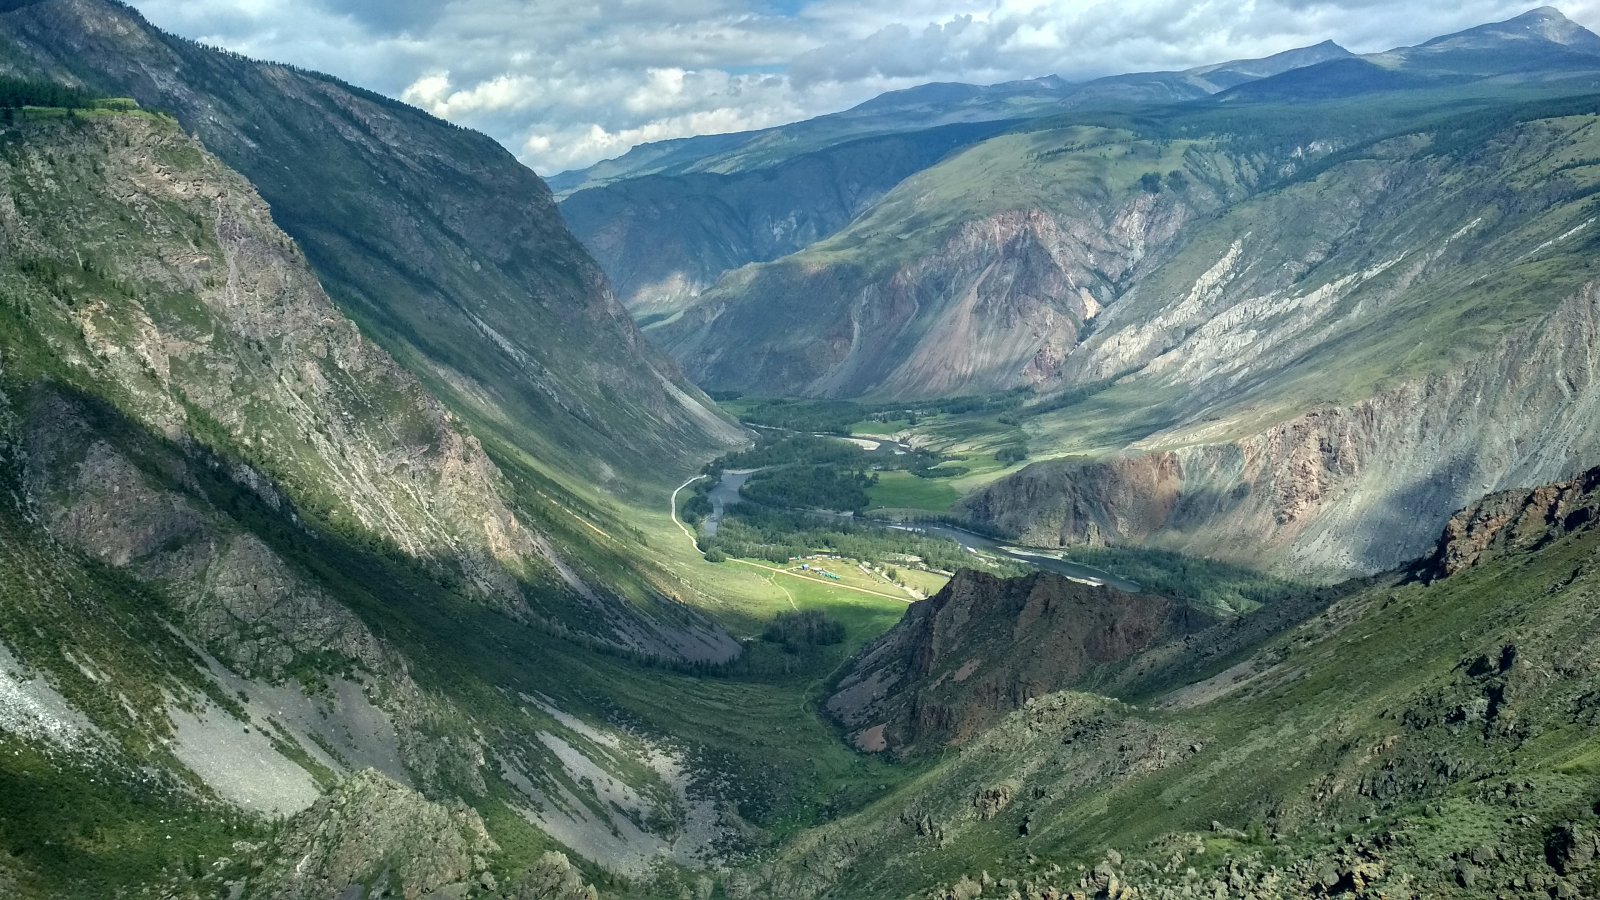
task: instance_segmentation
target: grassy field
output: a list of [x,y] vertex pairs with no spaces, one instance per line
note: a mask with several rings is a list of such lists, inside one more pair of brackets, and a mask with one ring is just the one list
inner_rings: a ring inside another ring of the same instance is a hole
[[949,479],[921,478],[907,471],[879,472],[879,481],[869,490],[870,502],[869,509],[908,509],[940,513],[948,512],[960,495],[949,483]]
[[[881,572],[888,568],[894,568],[901,573],[901,581],[928,594],[936,593],[948,579],[935,573],[918,571],[905,567],[891,566],[850,558],[802,560],[783,567],[788,571],[802,575],[811,574],[801,570],[801,564],[808,564],[815,568],[821,568],[839,577],[839,585],[890,595],[898,600],[908,601],[914,599]],[[864,600],[880,599],[863,594],[858,596]],[[915,579],[907,579],[907,573],[923,576]],[[864,564],[869,571],[861,571]]]

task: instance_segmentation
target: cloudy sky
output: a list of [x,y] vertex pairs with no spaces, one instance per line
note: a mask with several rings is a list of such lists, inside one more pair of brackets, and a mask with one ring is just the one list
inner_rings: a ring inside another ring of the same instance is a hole
[[[419,105],[452,121],[489,132],[543,175],[587,165],[645,141],[769,126],[838,110],[890,90],[932,81],[993,82],[1054,73],[1073,79],[1132,71],[1175,68],[1266,54],[1331,38],[1358,52],[1386,49],[1524,12],[1534,0],[1089,0],[462,0],[131,0],[152,21],[168,30],[254,56],[311,67]],[[1600,0],[1574,0],[1561,9],[1583,25],[1600,26]]]

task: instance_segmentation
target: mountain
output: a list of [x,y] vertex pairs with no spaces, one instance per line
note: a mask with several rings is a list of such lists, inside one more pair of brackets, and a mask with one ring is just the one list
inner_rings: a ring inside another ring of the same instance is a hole
[[485,135],[450,126],[421,112],[322,76],[223,53],[158,32],[128,7],[103,0],[45,0],[20,4],[0,15],[0,39],[10,48],[4,68],[12,73],[83,84],[104,95],[132,97],[148,108],[167,110],[262,192],[280,226],[296,240],[336,303],[494,447],[539,460],[540,476],[635,490],[618,472],[653,471],[662,459],[684,462],[737,438],[732,428],[639,336],[593,262],[563,226],[546,186]]
[[[578,838],[608,813],[551,815],[548,797],[564,791],[569,766],[630,767],[631,815],[656,817],[636,842],[669,853],[678,819],[678,757],[640,734],[625,744],[580,720],[608,721],[583,699],[597,682],[621,687],[642,676],[630,658],[707,663],[732,658],[741,648],[719,624],[661,594],[644,559],[620,565],[597,540],[546,519],[437,397],[339,310],[255,189],[168,118],[120,99],[82,108],[9,109],[0,128],[0,244],[0,656],[0,779],[9,797],[0,832],[11,851],[0,870],[9,897],[110,896],[133,885],[184,884],[179,896],[224,894],[223,880],[251,879],[253,896],[274,896],[256,876],[271,859],[233,848],[273,838],[267,818],[295,814],[367,768],[413,792],[514,817],[494,829],[499,839],[550,842],[549,833],[598,856]],[[463,874],[515,874],[498,848]],[[614,747],[574,751],[557,736],[578,729]],[[410,888],[438,873],[396,872]]]
[[[887,354],[849,363],[861,385],[907,376],[893,404],[777,402],[793,419],[904,431],[905,443],[801,437],[715,458],[741,434],[643,340],[534,177],[480,137],[321,76],[253,62],[162,35],[122,6],[91,0],[45,0],[0,8],[0,380],[0,897],[264,899],[431,897],[561,900],[778,897],[1591,896],[1600,890],[1594,599],[1600,541],[1593,218],[1600,189],[1600,107],[1574,66],[1337,100],[1227,101],[1076,113],[932,145],[879,134],[864,146],[936,157],[820,246],[745,273],[811,260],[824,288],[895,270],[903,320],[974,284],[955,329],[926,344],[921,383]],[[832,471],[823,459],[859,461],[858,491],[929,475],[985,533],[1067,545],[1126,592],[1039,572],[1012,579],[942,567],[1019,571],[1034,551],[998,546],[999,558],[862,520],[731,504],[673,479],[748,463],[792,464],[798,494]],[[1059,357],[1034,358],[1028,389],[946,403],[918,399],[934,377],[1000,384],[1027,336],[979,302],[1000,284],[1018,322],[1057,302],[1072,337]],[[772,312],[803,352],[786,357],[792,375],[825,380],[833,349],[804,335],[843,304],[815,289],[808,309]],[[819,548],[886,544],[885,566],[799,563]],[[866,160],[834,146],[810,164],[872,193]],[[977,96],[943,86],[883,102],[896,109]],[[714,547],[684,525],[696,503],[722,518]],[[1294,579],[1170,552],[1173,547],[1275,567]],[[757,343],[759,378],[778,353]]]
[[1245,83],[1221,92],[1216,99],[1220,102],[1310,102],[1350,97],[1365,94],[1427,87],[1431,84],[1428,78],[1399,70],[1393,70],[1363,59],[1349,58],[1312,65],[1273,77]]
[[1522,49],[1531,53],[1547,53],[1556,48],[1591,55],[1600,54],[1600,37],[1571,21],[1556,8],[1547,6],[1538,8],[1503,22],[1487,24],[1430,40],[1404,54],[1412,58],[1466,51],[1486,51],[1500,53],[1510,49]]
[[[1480,493],[1568,476],[1594,462],[1595,438],[1586,421],[1593,287],[1588,266],[1589,173],[1565,164],[1571,153],[1585,158],[1593,100],[1582,100],[1545,119],[1530,106],[1480,132],[1460,121],[1432,132],[1414,153],[1387,139],[1232,210],[1190,233],[1195,240],[1110,305],[1058,371],[1062,383],[1096,385],[1076,412],[1044,413],[1030,426],[1032,446],[1047,446],[1053,431],[1078,448],[1100,447],[1100,459],[1041,463],[972,494],[962,504],[974,518],[1045,543],[1154,540],[1205,554],[1269,564],[1316,577],[1387,569],[1423,551],[1436,522]],[[1498,182],[1506,151],[1525,138],[1526,181]],[[1137,423],[1114,413],[1132,397],[1144,398]]]
[[1074,83],[1053,75],[989,85],[934,83],[888,92],[843,111],[781,126],[748,132],[698,136],[637,145],[621,157],[552,176],[548,181],[562,199],[579,191],[651,175],[677,175],[708,172],[728,174],[773,166],[794,157],[867,136],[879,136],[961,122],[1005,121],[1054,114],[1076,107],[1173,101],[1201,97],[1245,81],[1351,55],[1335,42],[1327,41],[1313,46],[1288,50],[1264,58],[1235,60],[1183,70],[1115,75]]
[[[709,687],[679,671],[719,670],[742,654],[737,615],[715,619],[687,603],[686,563],[652,541],[632,499],[663,500],[669,479],[739,436],[638,334],[534,177],[486,139],[316,75],[260,64],[163,36],[118,4],[50,2],[8,6],[0,19],[7,96],[0,125],[0,681],[1,895],[100,898],[147,889],[174,897],[350,895],[347,885],[412,895],[498,883],[526,894],[583,896],[596,876],[685,879],[720,860],[744,821],[731,801],[688,792],[710,769],[707,733],[663,718],[703,707]],[[715,765],[729,792],[747,785],[737,750]],[[746,587],[725,578],[718,599],[742,601]],[[827,752],[819,724],[798,752]]]
[[[1237,896],[1587,897],[1600,888],[1600,821],[1594,809],[1594,723],[1588,699],[1596,688],[1591,658],[1599,533],[1588,518],[1529,527],[1499,554],[1429,583],[1391,574],[1309,605],[1234,651],[1190,667],[1180,681],[1112,682],[1027,696],[994,726],[937,759],[892,799],[824,826],[736,882],[732,896],[1026,896],[1146,897]],[[963,630],[1007,629],[1013,621],[1012,588],[967,582]],[[1530,509],[1557,492],[1584,509],[1594,505],[1592,473],[1582,481],[1523,493]],[[1189,638],[1135,655],[1127,666],[1157,669],[1190,653]],[[981,666],[1012,665],[1030,649],[1024,642],[1013,655],[974,657]],[[883,685],[884,702],[925,685]],[[1058,638],[1073,639],[1084,626],[1062,619]]]
[[561,214],[604,269],[631,313],[645,323],[662,319],[693,299],[725,272],[751,262],[771,260],[796,251],[838,231],[901,180],[961,148],[1004,129],[1005,124],[952,125],[908,133],[856,139],[757,170],[730,174],[706,173],[649,176],[577,191],[561,202]]
[[1333,41],[1329,40],[1307,47],[1293,49],[1259,59],[1237,60],[1189,69],[1181,74],[1203,83],[1209,93],[1214,94],[1251,81],[1277,76],[1298,70],[1352,57],[1350,51]]

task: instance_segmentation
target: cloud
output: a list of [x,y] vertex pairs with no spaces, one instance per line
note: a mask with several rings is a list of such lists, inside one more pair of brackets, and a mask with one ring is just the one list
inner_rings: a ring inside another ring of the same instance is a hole
[[[1534,4],[1526,0],[1019,0],[598,0],[317,0],[133,0],[149,19],[168,30],[247,54],[323,70],[492,134],[536,170],[548,174],[620,154],[637,143],[700,134],[761,128],[846,108],[881,93],[931,81],[990,82],[1055,74],[1070,78],[1190,66],[1267,54],[1332,38],[1357,51],[1381,50],[1518,14]],[[1600,26],[1600,0],[1579,0],[1561,8],[1580,23]]]

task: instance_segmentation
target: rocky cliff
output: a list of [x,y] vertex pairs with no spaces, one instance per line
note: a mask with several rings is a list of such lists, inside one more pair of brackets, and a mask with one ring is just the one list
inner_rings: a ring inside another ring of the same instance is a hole
[[[1150,542],[1322,579],[1395,567],[1424,552],[1447,515],[1483,492],[1567,478],[1600,460],[1589,418],[1593,313],[1594,194],[1600,177],[1595,99],[1579,90],[1600,63],[1595,36],[1546,10],[1491,27],[1365,60],[1416,80],[1407,101],[1385,86],[1360,105],[1302,90],[1293,100],[1318,114],[1285,116],[1276,103],[1240,96],[1154,113],[1134,126],[1045,125],[983,141],[905,181],[839,234],[787,258],[733,272],[680,317],[651,331],[706,386],[749,393],[909,399],[1031,389],[1041,397],[1009,418],[1039,463],[967,498],[956,509],[978,523],[1041,545]],[[1463,114],[1451,90],[1487,75],[1483,110]],[[1499,93],[1497,78],[1545,84],[1536,100]],[[1292,95],[1307,79],[1290,73],[1250,83]]]
[[1141,651],[1205,626],[1205,617],[1172,599],[1087,585],[1045,572],[1010,581],[974,571],[961,571],[939,594],[911,606],[905,618],[859,656],[841,678],[827,704],[828,711],[852,732],[852,740],[863,750],[907,755],[965,743],[1035,697],[1109,675],[1113,668]]
[[[40,372],[65,365],[79,390],[106,398],[154,434],[199,442],[234,461],[239,481],[259,488],[263,504],[309,516],[338,533],[450,572],[468,593],[517,617],[569,621],[599,637],[639,649],[666,649],[628,606],[609,602],[509,505],[510,487],[478,442],[414,377],[363,335],[332,303],[256,192],[167,120],[137,112],[73,121],[12,125],[0,168],[11,187],[0,206],[4,247],[15,265],[3,274],[10,307],[24,326],[6,348]],[[241,579],[266,592],[255,601],[268,610],[278,605],[269,586],[292,583],[264,548],[218,541],[197,508],[146,486],[127,461],[85,427],[83,404],[41,396],[27,423],[31,495],[44,499],[57,535],[118,565],[130,565],[159,550],[185,559],[159,563],[160,577],[185,581],[201,592]],[[147,521],[149,529],[127,529],[128,514]],[[314,596],[315,592],[285,588],[287,595]],[[236,574],[221,577],[213,562]],[[195,476],[166,473],[180,483]]]
[[1529,489],[1508,491],[1489,495],[1455,514],[1446,526],[1433,553],[1419,562],[1415,572],[1425,580],[1443,579],[1506,555],[1532,551],[1571,533],[1593,527],[1597,519],[1597,509],[1600,505],[1600,468],[1588,470],[1579,478]]
[[1519,332],[1456,369],[1407,384],[1351,405],[1320,408],[1242,438],[1216,439],[1238,425],[1226,422],[1142,442],[1111,460],[1036,464],[963,500],[962,509],[974,518],[1043,545],[1147,542],[1322,578],[1395,568],[1426,552],[1450,512],[1486,493],[1566,477],[1592,464],[1599,436],[1594,425],[1600,390],[1593,362],[1600,337],[1600,305],[1587,287],[1532,328]]
[[722,275],[745,264],[776,259],[832,236],[874,205],[896,184],[961,148],[998,133],[1029,128],[1028,120],[1081,108],[1122,108],[1192,100],[1289,70],[1350,56],[1341,46],[1326,42],[1260,59],[1231,61],[1178,72],[1141,73],[1074,83],[1055,76],[984,86],[938,83],[887,93],[849,110],[759,132],[703,136],[643,145],[582,171],[564,173],[550,180],[562,190],[562,213],[611,278],[625,304],[644,322],[658,321],[690,303]]
[[[697,838],[718,834],[715,803],[692,806],[683,795],[687,762],[642,737],[605,730],[606,715],[583,706],[584,719],[530,693],[569,698],[591,666],[629,677],[619,652],[680,660],[729,660],[739,644],[696,612],[655,595],[628,597],[625,572],[598,567],[605,559],[528,516],[512,483],[463,422],[335,306],[254,188],[164,116],[127,108],[14,112],[0,129],[0,639],[0,774],[11,802],[0,831],[16,850],[21,896],[108,896],[130,884],[171,886],[178,896],[217,895],[219,881],[260,868],[227,847],[263,834],[267,817],[294,814],[364,767],[439,797],[508,812],[500,832],[547,841],[543,829],[611,836],[609,864],[702,845],[674,837],[693,808]],[[437,869],[430,858],[404,881],[477,876],[485,864]],[[378,877],[363,858],[331,868],[328,879]],[[405,856],[406,833],[377,831],[380,844]],[[521,869],[492,853],[489,865],[503,877]],[[66,859],[39,849],[72,845]],[[325,883],[283,896],[319,895]]]
[[[1028,443],[1100,458],[1042,463],[966,499],[962,508],[977,519],[1042,543],[1150,541],[1324,578],[1391,568],[1423,553],[1447,515],[1484,492],[1566,478],[1594,463],[1597,434],[1592,426],[1595,295],[1591,271],[1594,169],[1566,164],[1570,153],[1587,154],[1596,134],[1592,100],[1578,99],[1379,142],[1357,156],[1329,159],[1312,178],[1291,181],[1192,229],[1166,262],[1145,273],[1097,318],[1094,332],[1065,358],[1057,377],[1089,394],[1033,417]],[[1502,173],[1521,165],[1514,184]]]
[[[959,223],[946,223],[895,239],[890,247],[871,234],[896,207],[894,199],[840,235],[791,258],[733,272],[680,317],[651,330],[652,338],[675,355],[693,376],[709,387],[761,394],[795,393],[834,396],[877,394],[913,398],[993,392],[1054,382],[1065,359],[1124,281],[1153,249],[1169,244],[1202,198],[1128,193],[1126,183],[1089,186],[1090,195],[1064,209],[1009,209]],[[930,190],[923,179],[960,176],[940,170],[914,178],[895,192],[906,202]],[[915,240],[920,249],[909,252],[904,240]],[[964,166],[985,166],[983,159],[970,159]]]

